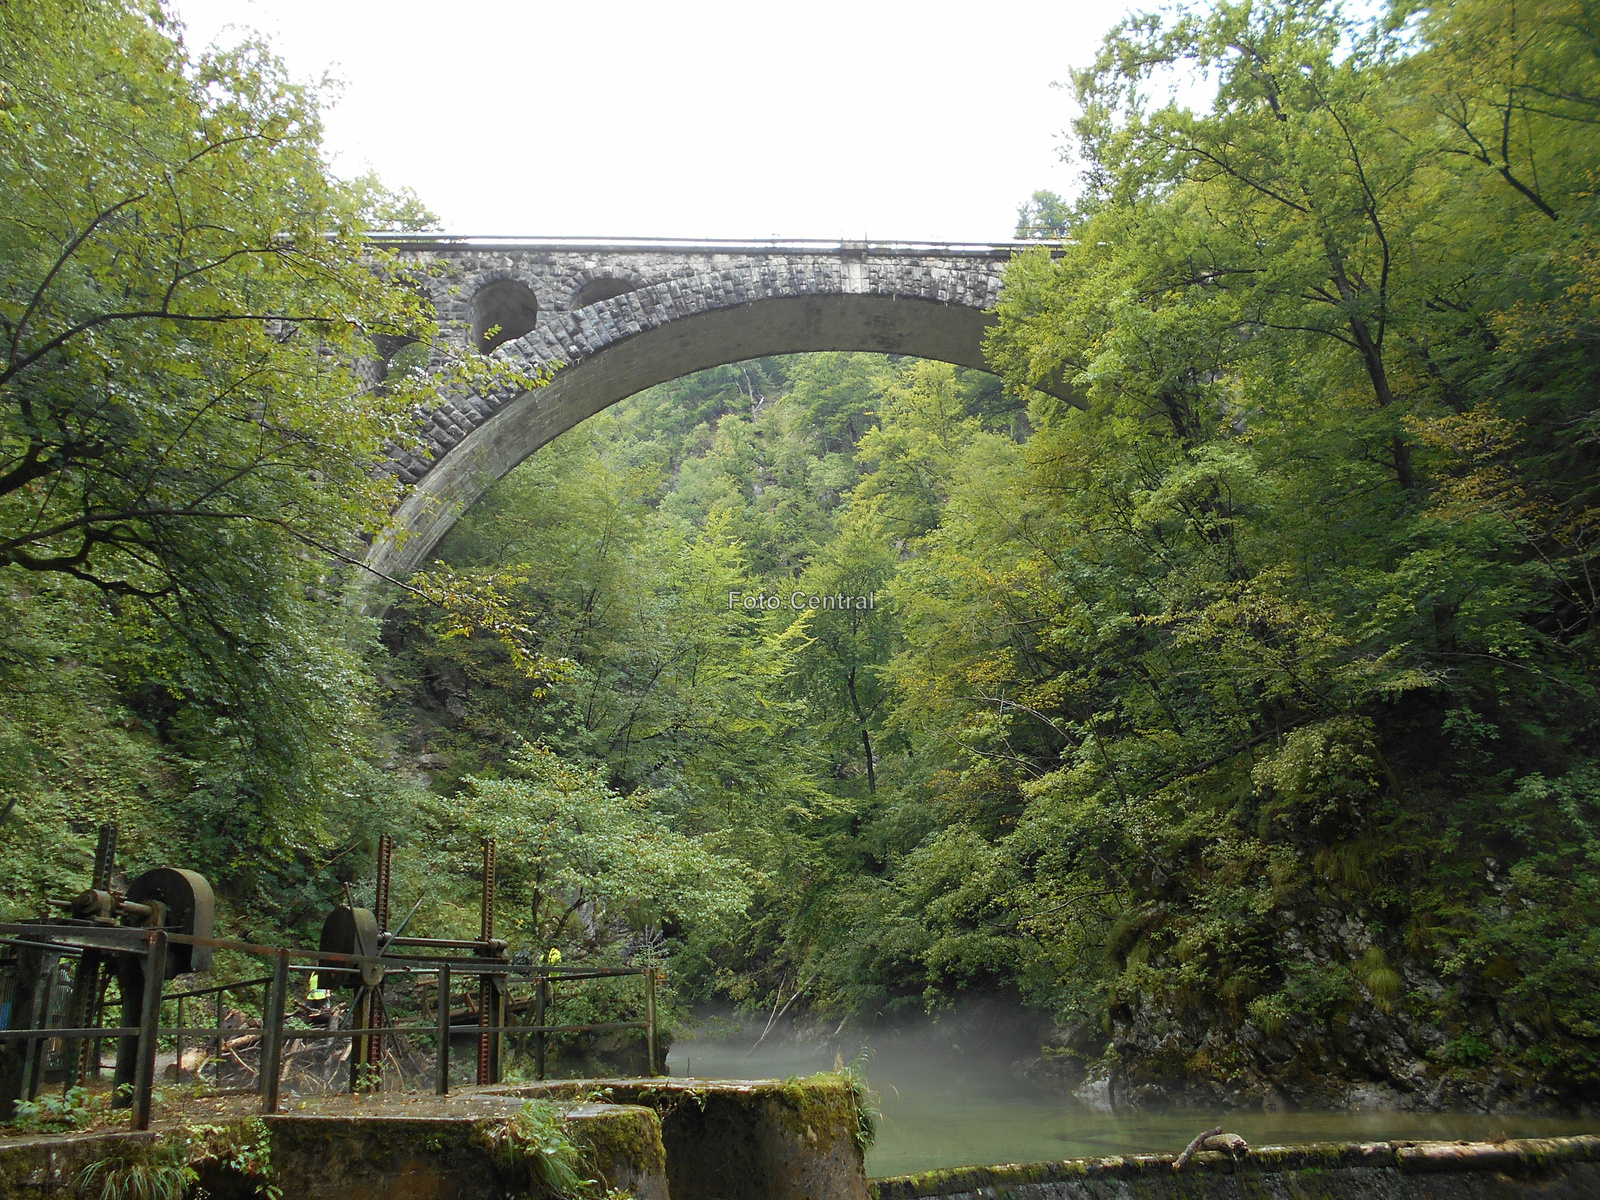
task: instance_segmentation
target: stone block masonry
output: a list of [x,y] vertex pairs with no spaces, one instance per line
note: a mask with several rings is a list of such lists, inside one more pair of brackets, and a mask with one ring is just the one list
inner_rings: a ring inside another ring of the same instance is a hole
[[[402,577],[423,564],[462,511],[529,454],[589,416],[647,387],[718,365],[775,354],[820,351],[859,351],[913,355],[983,370],[983,345],[1012,255],[1037,243],[978,245],[777,242],[753,243],[494,241],[426,235],[374,235],[373,241],[395,251],[429,290],[444,334],[459,345],[553,371],[551,383],[534,391],[502,395],[439,395],[432,409],[417,413],[418,445],[395,449],[391,469],[410,489],[397,512],[393,530],[373,543],[366,565],[384,575]],[[1067,388],[1045,386],[1070,400]]]
[[675,1079],[625,1079],[550,1083],[505,1089],[510,1094],[562,1100],[595,1095],[610,1103],[647,1106],[660,1117],[670,1200],[871,1200],[864,1164],[864,1147],[856,1095],[848,1081],[840,1076],[821,1076],[804,1080],[758,1081]]

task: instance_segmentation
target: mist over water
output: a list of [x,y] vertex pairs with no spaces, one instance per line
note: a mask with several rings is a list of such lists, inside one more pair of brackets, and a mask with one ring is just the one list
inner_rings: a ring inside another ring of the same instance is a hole
[[1039,1055],[1036,1020],[1022,1012],[980,1005],[936,1018],[911,1018],[861,1031],[808,1030],[791,1023],[775,1023],[762,1039],[764,1023],[731,1020],[726,1013],[703,1012],[700,1028],[682,1033],[667,1057],[669,1074],[702,1078],[786,1078],[828,1070],[865,1052],[869,1084],[883,1111],[878,1137],[865,1162],[870,1176],[896,1175],[952,1166],[1045,1161],[1126,1153],[1180,1151],[1196,1133],[1219,1124],[1257,1145],[1329,1140],[1461,1139],[1600,1133],[1600,1120],[1473,1114],[1227,1111],[1220,1109],[1179,1109],[1109,1113],[1091,1110],[1059,1087],[1024,1079],[1019,1065]]

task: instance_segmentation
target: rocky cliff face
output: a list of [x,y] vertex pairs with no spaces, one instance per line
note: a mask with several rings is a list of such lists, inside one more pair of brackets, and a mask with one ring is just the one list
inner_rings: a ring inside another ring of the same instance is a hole
[[1388,988],[1365,986],[1355,964],[1374,961],[1371,927],[1355,913],[1323,908],[1277,930],[1279,955],[1303,966],[1302,978],[1323,983],[1323,1001],[1279,1014],[1213,996],[1140,994],[1109,1010],[1109,1020],[1057,1026],[1046,1038],[1040,1055],[1023,1065],[1025,1075],[1057,1082],[1099,1109],[1192,1104],[1275,1109],[1304,1107],[1365,1111],[1600,1112],[1600,1096],[1566,1071],[1541,1062],[1541,1033],[1502,1011],[1489,980],[1445,976],[1422,958],[1395,952],[1378,958],[1395,977]]

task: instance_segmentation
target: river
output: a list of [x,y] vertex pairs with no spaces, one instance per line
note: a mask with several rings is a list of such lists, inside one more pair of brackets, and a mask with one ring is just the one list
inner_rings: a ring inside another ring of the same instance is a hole
[[667,1056],[670,1075],[706,1078],[781,1078],[823,1071],[865,1049],[870,1088],[878,1095],[882,1116],[877,1140],[866,1156],[869,1175],[886,1176],[954,1166],[1039,1161],[1134,1152],[1177,1152],[1199,1131],[1219,1124],[1256,1145],[1328,1140],[1470,1139],[1600,1133],[1600,1120],[1527,1116],[1385,1112],[1289,1112],[1174,1110],[1110,1113],[1094,1111],[1058,1090],[1019,1079],[1011,1064],[1028,1050],[1014,1038],[982,1036],[969,1024],[913,1021],[897,1028],[831,1039],[806,1036],[792,1027],[776,1027],[757,1045],[760,1030],[712,1019],[693,1040],[678,1040]]

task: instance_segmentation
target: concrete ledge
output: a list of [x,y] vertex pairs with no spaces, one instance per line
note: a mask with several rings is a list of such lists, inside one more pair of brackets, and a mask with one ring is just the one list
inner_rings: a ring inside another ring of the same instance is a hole
[[1202,1200],[1206,1198],[1293,1197],[1297,1200],[1361,1200],[1392,1197],[1482,1200],[1538,1195],[1543,1200],[1564,1200],[1600,1196],[1600,1136],[1481,1143],[1413,1142],[1383,1143],[1322,1143],[1254,1148],[1235,1157],[1219,1152],[1196,1153],[1181,1172],[1173,1172],[1173,1155],[1132,1155],[1042,1163],[959,1168],[870,1180],[874,1200],[1096,1200],[1136,1196],[1153,1200]]
[[567,1100],[596,1096],[609,1102],[651,1107],[660,1117],[671,1200],[871,1200],[858,1134],[856,1099],[843,1077],[823,1076],[803,1080],[717,1081],[691,1079],[628,1079],[557,1082],[506,1089],[505,1094]]
[[[320,1200],[472,1200],[522,1196],[527,1188],[500,1168],[486,1135],[497,1118],[440,1115],[406,1116],[378,1112],[355,1114],[284,1114],[263,1118],[272,1135],[273,1182],[286,1196]],[[571,1138],[588,1151],[593,1165],[609,1186],[630,1189],[638,1200],[669,1200],[658,1118],[648,1107],[578,1103],[563,1112]],[[510,1105],[501,1120],[515,1113],[521,1103]]]
[[[524,1172],[501,1161],[491,1136],[497,1123],[518,1112],[520,1099],[470,1097],[450,1113],[447,1101],[418,1105],[366,1102],[343,1111],[303,1111],[260,1117],[270,1139],[270,1176],[244,1177],[226,1163],[212,1159],[198,1163],[199,1180],[190,1193],[212,1200],[258,1200],[260,1183],[276,1185],[285,1200],[521,1200],[529,1194]],[[0,1141],[0,1199],[12,1200],[99,1200],[101,1181],[86,1189],[79,1182],[85,1167],[108,1158],[136,1159],[174,1129],[142,1133],[65,1134]],[[585,1151],[591,1166],[609,1187],[629,1190],[637,1200],[668,1200],[666,1165],[658,1117],[649,1107],[588,1103],[563,1106],[568,1134]]]
[[8,1139],[0,1144],[0,1196],[8,1200],[31,1200],[35,1197],[72,1196],[76,1194],[76,1182],[85,1168],[109,1154],[151,1145],[157,1135],[149,1132],[118,1132],[87,1135],[45,1135]]

